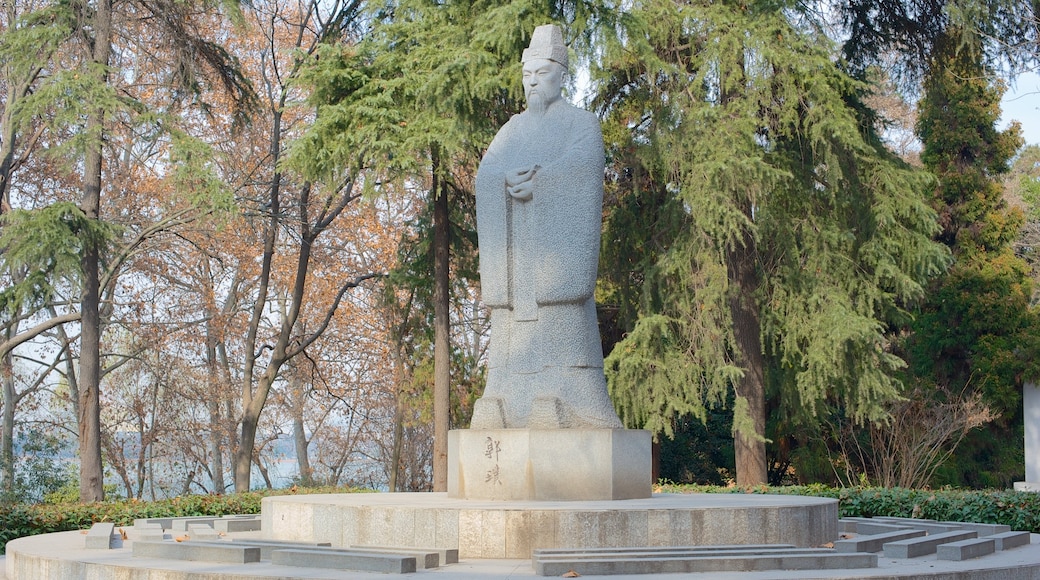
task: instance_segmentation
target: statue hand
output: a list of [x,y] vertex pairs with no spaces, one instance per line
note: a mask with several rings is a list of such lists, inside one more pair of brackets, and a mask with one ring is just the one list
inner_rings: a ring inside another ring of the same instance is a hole
[[528,182],[533,179],[536,173],[540,168],[539,164],[534,166],[527,168],[513,170],[506,173],[505,178],[506,185],[510,189],[522,183]]
[[511,197],[520,201],[529,201],[533,196],[534,185],[532,181],[528,180],[506,188]]

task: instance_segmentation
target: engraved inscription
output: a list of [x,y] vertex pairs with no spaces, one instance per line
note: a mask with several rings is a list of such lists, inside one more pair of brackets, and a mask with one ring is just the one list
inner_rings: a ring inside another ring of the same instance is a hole
[[498,463],[501,450],[500,445],[500,441],[496,440],[491,437],[486,438],[484,453],[485,457],[494,461],[494,466],[486,472],[485,478],[485,482],[495,484],[501,485],[500,474],[500,468]]

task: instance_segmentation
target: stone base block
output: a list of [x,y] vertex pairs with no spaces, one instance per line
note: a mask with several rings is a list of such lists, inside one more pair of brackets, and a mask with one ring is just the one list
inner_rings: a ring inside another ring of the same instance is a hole
[[448,496],[452,498],[490,500],[590,501],[650,498],[652,493],[651,468],[651,437],[649,431],[616,429],[497,429],[493,430],[454,430],[449,433],[448,448]]
[[1040,492],[1040,482],[1028,482],[1025,481],[1021,482],[1014,482],[1014,491],[1035,492]]
[[459,559],[529,559],[533,549],[647,547],[748,544],[790,544],[800,547],[817,547],[837,539],[837,499],[759,494],[659,494],[643,499],[586,501],[503,501],[447,498],[445,493],[359,493],[355,494],[273,496],[262,499],[263,534],[266,539],[301,542],[329,542],[336,547],[356,545],[459,549]]

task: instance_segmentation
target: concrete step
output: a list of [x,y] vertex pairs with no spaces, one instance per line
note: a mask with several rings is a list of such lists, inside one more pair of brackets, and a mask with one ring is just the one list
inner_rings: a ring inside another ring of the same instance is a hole
[[634,547],[577,548],[539,549],[533,550],[533,555],[578,554],[623,553],[627,551],[637,551],[649,553],[680,550],[689,551],[713,551],[717,552],[728,551],[742,551],[766,549],[780,550],[785,549],[794,549],[795,545],[787,544],[735,544],[731,545],[674,546]]
[[538,559],[534,560],[535,574],[543,576],[560,576],[571,571],[584,575],[658,574],[669,573],[746,572],[781,570],[815,570],[872,568],[877,566],[877,554],[840,554],[830,551],[826,553],[802,553],[742,554],[738,552],[730,552],[708,556],[694,556],[634,555],[630,557],[603,557]]
[[995,549],[995,540],[988,538],[977,538],[957,541],[938,546],[937,551],[937,559],[959,561],[971,559],[994,553]]
[[230,544],[238,546],[246,546],[259,548],[261,552],[261,560],[270,560],[272,551],[279,549],[313,549],[326,548],[331,546],[329,542],[319,543],[293,542],[253,539],[236,539],[232,540],[220,539],[214,540],[199,540],[200,543],[215,543],[219,545],[225,545]]
[[353,549],[393,553],[437,553],[440,561],[443,565],[459,563],[458,549],[428,548],[421,548],[394,546],[353,545],[352,545],[349,547]]
[[93,523],[86,535],[85,544],[86,549],[114,549],[122,546],[122,535],[115,531],[114,523],[105,522]]
[[834,549],[840,553],[871,553],[883,551],[884,544],[896,541],[925,536],[925,532],[921,530],[906,529],[870,535],[858,536],[854,538],[839,540],[834,542]]
[[985,536],[983,537],[994,540],[996,551],[1002,551],[1031,544],[1031,536],[1030,532],[1020,531],[1009,531]]
[[411,573],[417,571],[416,557],[394,554],[380,554],[350,551],[307,549],[277,549],[271,552],[271,564],[301,567],[324,568],[342,570],[365,571],[385,573]]
[[261,561],[261,553],[258,547],[243,546],[230,543],[204,542],[144,541],[134,541],[132,553],[133,557],[144,557],[177,560],[216,562],[238,564],[253,563]]
[[904,559],[917,557],[935,553],[938,547],[943,544],[976,538],[977,534],[973,531],[959,531],[930,534],[926,536],[889,542],[884,544],[883,548],[884,556],[888,558]]

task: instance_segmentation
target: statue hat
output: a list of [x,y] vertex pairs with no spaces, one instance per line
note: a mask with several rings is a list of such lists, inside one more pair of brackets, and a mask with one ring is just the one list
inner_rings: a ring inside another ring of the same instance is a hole
[[563,40],[562,32],[558,26],[553,24],[540,25],[534,30],[529,47],[523,51],[521,62],[537,59],[547,59],[559,63],[566,69],[568,65],[568,52]]

